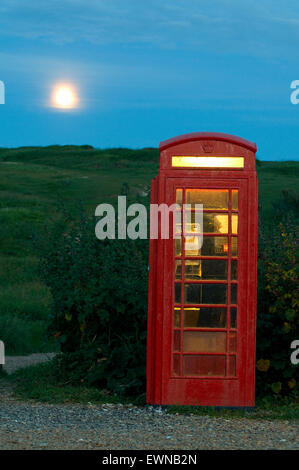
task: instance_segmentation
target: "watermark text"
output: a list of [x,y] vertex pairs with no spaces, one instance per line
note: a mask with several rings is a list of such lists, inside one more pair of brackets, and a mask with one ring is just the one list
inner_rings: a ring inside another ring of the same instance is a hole
[[290,88],[295,90],[291,93],[290,97],[290,100],[292,104],[297,105],[299,102],[299,80],[293,80],[291,83]]
[[5,349],[4,342],[0,340],[0,365],[4,365],[5,363]]
[[[118,196],[117,221],[116,220],[116,212],[114,208],[111,204],[100,204],[96,207],[95,216],[100,218],[96,225],[95,230],[96,237],[100,240],[109,239],[124,239],[129,238],[133,240],[150,238],[151,239],[168,239],[173,238],[177,239],[181,238],[182,233],[196,238],[199,247],[202,247],[203,219],[203,204],[197,204],[176,204],[167,205],[166,203],[156,204],[150,204],[149,225],[148,231],[148,213],[147,209],[143,204],[137,203],[132,204],[127,208],[126,196]],[[127,221],[128,216],[131,219]]]
[[4,82],[0,80],[0,105],[3,104],[5,104],[5,86]]
[[290,359],[292,364],[294,365],[298,365],[299,363],[299,340],[293,340],[291,344],[291,349],[295,349],[294,350],[291,355]]

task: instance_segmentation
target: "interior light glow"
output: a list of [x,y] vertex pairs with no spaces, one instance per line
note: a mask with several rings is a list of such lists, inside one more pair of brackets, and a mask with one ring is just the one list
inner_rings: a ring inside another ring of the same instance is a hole
[[244,157],[239,157],[217,156],[172,156],[172,167],[182,167],[205,168],[244,168]]

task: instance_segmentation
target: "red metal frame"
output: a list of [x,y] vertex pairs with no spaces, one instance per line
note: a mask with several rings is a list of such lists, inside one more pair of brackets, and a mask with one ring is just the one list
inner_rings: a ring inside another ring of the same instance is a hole
[[[197,353],[183,352],[182,336],[184,331],[198,331],[198,328],[185,328],[183,322],[183,314],[184,302],[177,306],[181,308],[180,328],[174,327],[174,283],[181,283],[181,295],[184,290],[184,277],[184,250],[181,257],[182,267],[182,281],[175,281],[174,270],[175,261],[174,240],[150,239],[149,274],[147,361],[147,402],[154,404],[172,404],[216,406],[254,406],[255,368],[256,293],[257,271],[257,182],[255,167],[255,159],[256,145],[238,137],[216,133],[195,133],[172,138],[160,144],[161,157],[159,175],[152,181],[151,192],[151,204],[165,203],[171,206],[175,201],[176,189],[229,189],[229,208],[222,213],[232,214],[231,201],[231,189],[239,190],[238,225],[238,280],[230,280],[231,243],[228,243],[228,274],[228,280],[219,281],[191,280],[191,284],[227,284],[228,299],[223,307],[227,309],[227,322],[225,328],[200,328],[200,331],[226,331],[226,348],[225,353],[213,353],[223,357],[236,356],[236,376],[228,376],[227,364],[224,376],[182,376],[182,365],[183,357]],[[179,168],[171,166],[171,157],[178,155],[243,156],[245,164],[243,169],[217,169]],[[230,304],[230,284],[238,285],[237,310],[238,319],[236,329],[229,328]],[[237,332],[237,345],[235,354],[228,352],[229,333]],[[174,331],[180,331],[180,352],[173,351],[173,339]],[[179,357],[180,371],[179,375],[173,376],[172,362],[175,355]],[[232,238],[231,223],[229,221],[228,238]],[[216,255],[207,259],[219,259]],[[212,353],[200,352],[201,356]],[[193,260],[198,259],[192,255]],[[204,304],[199,305],[204,308]]]

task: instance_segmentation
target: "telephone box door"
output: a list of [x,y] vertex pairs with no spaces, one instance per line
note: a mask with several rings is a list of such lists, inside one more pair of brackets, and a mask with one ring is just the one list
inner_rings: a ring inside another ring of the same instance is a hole
[[[250,200],[248,196],[248,179],[209,180],[198,175],[196,178],[165,178],[166,202],[169,206],[177,202],[182,222],[183,218],[182,206],[187,204],[184,211],[191,211],[189,222],[185,224],[185,234],[181,229],[180,223],[176,223],[176,233],[182,232],[180,238],[165,240],[164,258],[163,309],[165,315],[162,332],[162,404],[190,404],[224,406],[246,406],[254,401],[254,368],[255,326],[247,316],[249,297],[248,279],[246,274],[250,266],[250,244],[248,227],[250,223]],[[203,204],[202,245],[195,222],[195,204]]]

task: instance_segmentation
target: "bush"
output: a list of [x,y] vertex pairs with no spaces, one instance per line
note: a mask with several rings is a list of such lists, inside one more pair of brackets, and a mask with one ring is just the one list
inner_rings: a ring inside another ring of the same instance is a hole
[[1,334],[0,339],[5,343],[5,353],[8,355],[21,355],[33,353],[37,351],[48,350],[49,345],[43,336],[44,330],[44,324],[40,321],[32,321],[27,318],[23,318],[20,316],[12,314],[0,314],[0,330]]
[[[59,372],[62,379],[73,384],[80,383],[94,385],[120,394],[137,395],[145,391],[145,372],[148,242],[143,240],[97,240],[94,234],[95,220],[82,213],[79,219],[71,220],[66,214],[59,223],[55,222],[44,241],[42,252],[42,276],[53,295],[53,311],[50,317],[49,335],[60,343],[63,354],[58,358]],[[281,209],[289,195],[285,193],[281,202],[275,203],[273,228],[260,223],[259,240],[257,348],[257,396],[294,396],[297,392],[296,367],[290,363],[291,342],[298,337],[298,274],[296,270],[297,247],[296,210],[297,199],[293,197],[294,204],[288,207],[288,214]],[[130,191],[125,184],[121,194],[126,194]]]
[[60,360],[60,371],[62,375],[67,376],[72,383],[85,382],[123,394],[143,392],[145,381],[145,356],[147,293],[147,242],[139,240],[99,240],[94,236],[95,220],[82,213],[79,220],[72,221],[65,217],[49,231],[43,245],[41,270],[43,278],[53,295],[53,311],[50,318],[49,334],[59,340],[63,354]]
[[[298,311],[299,303],[297,259],[298,255],[298,232],[295,212],[292,205],[285,205],[290,198],[286,191],[281,201],[274,204],[276,210],[273,219],[277,224],[272,227],[265,228],[260,222],[258,277],[258,311],[257,334],[257,394],[262,395],[288,395],[298,390],[297,371],[296,366],[291,364],[290,357],[292,352],[290,345],[294,339],[299,339],[299,320]],[[288,207],[288,213],[284,209],[284,207]],[[295,197],[293,201],[297,204]]]

